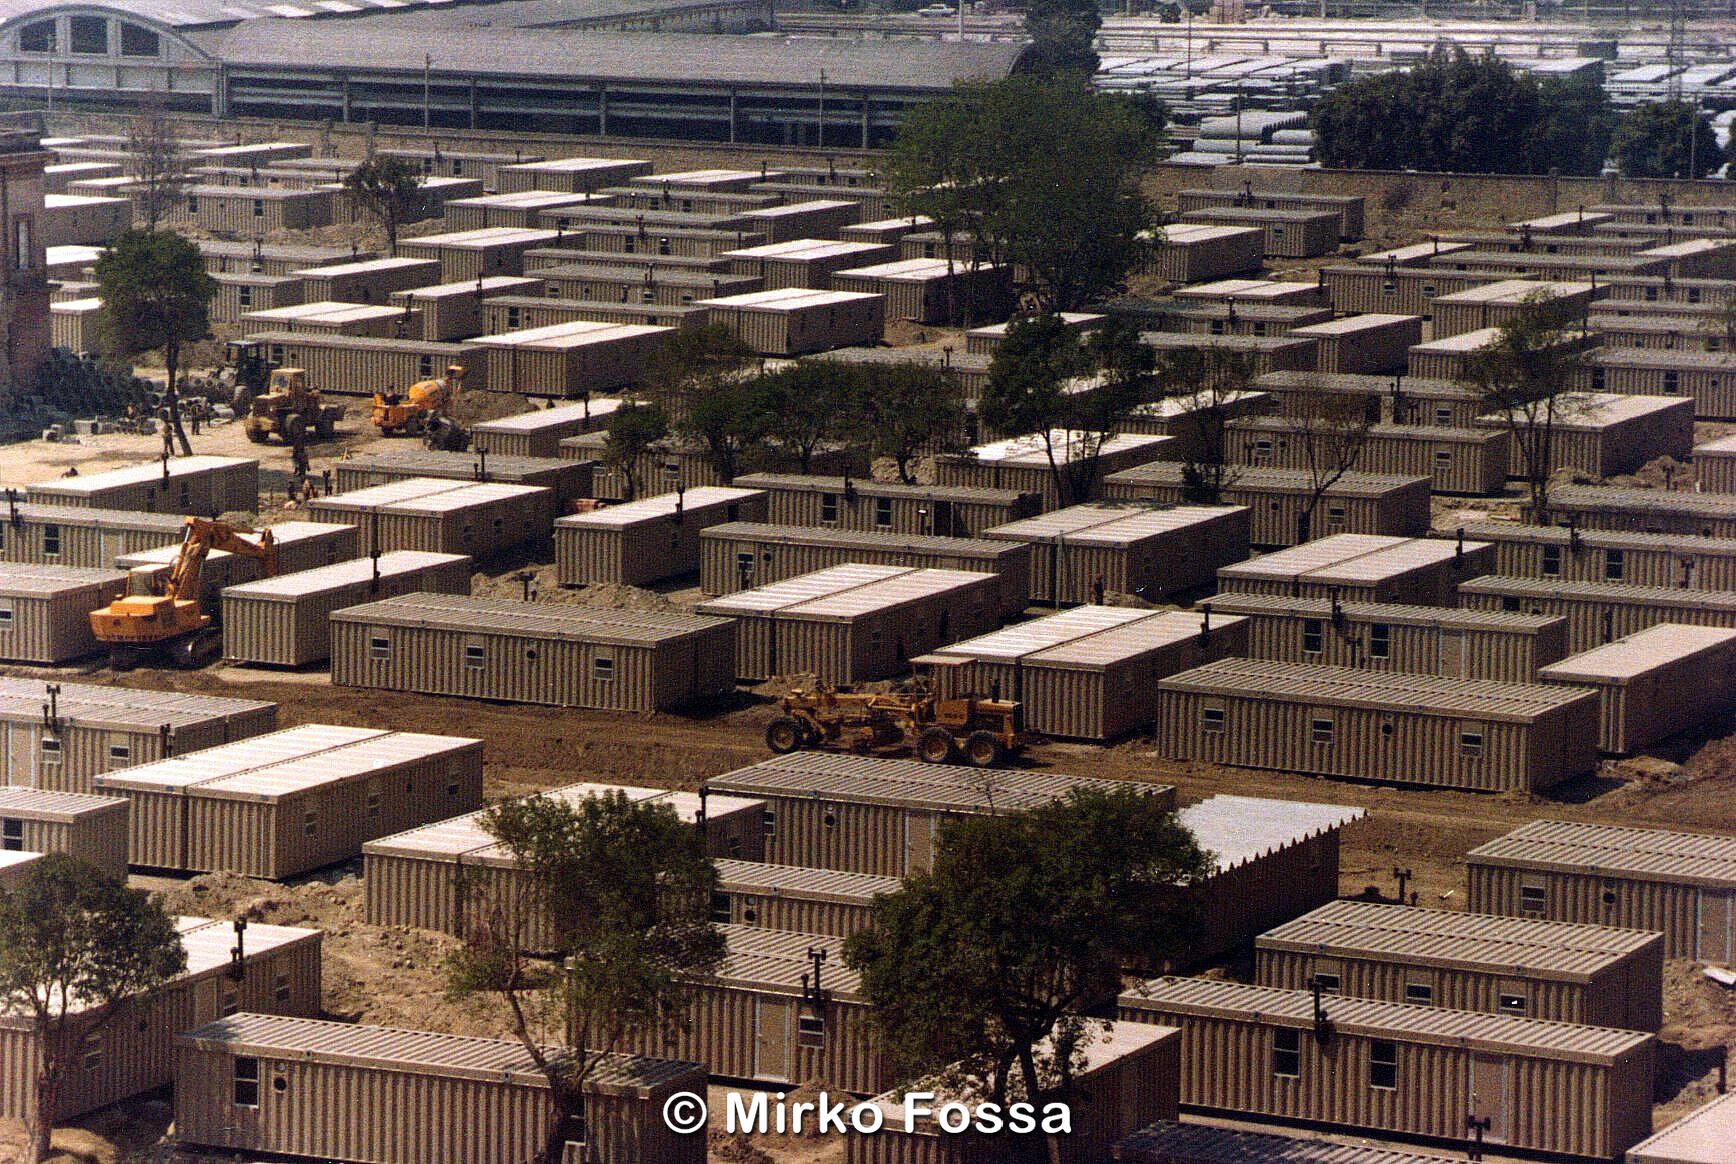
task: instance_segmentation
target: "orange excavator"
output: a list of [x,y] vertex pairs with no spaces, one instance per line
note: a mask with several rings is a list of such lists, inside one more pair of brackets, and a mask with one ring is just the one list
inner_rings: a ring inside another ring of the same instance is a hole
[[179,669],[193,669],[214,660],[222,645],[211,616],[202,609],[201,590],[203,565],[213,549],[259,560],[267,578],[277,572],[277,546],[269,528],[259,532],[255,541],[241,535],[255,532],[245,526],[188,516],[180,553],[158,593],[153,567],[138,567],[130,574],[128,594],[89,614],[93,635],[109,648],[111,667],[123,669],[154,658],[163,658]]

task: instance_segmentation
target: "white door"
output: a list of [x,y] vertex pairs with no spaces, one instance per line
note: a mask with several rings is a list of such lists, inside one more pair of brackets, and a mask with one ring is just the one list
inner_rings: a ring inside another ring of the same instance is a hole
[[756,1079],[788,1082],[790,1074],[790,1050],[793,1000],[778,997],[758,996],[756,1002],[754,1065],[753,1074]]
[[1463,631],[1441,631],[1439,637],[1440,675],[1449,678],[1464,678],[1465,656]]
[[37,730],[34,725],[8,724],[6,728],[6,784],[29,787],[37,786],[36,762],[38,754],[37,743]]
[[1699,960],[1727,965],[1736,959],[1736,915],[1736,891],[1702,888],[1699,897],[1699,936],[1697,954]]
[[120,531],[102,530],[99,535],[99,555],[101,568],[113,568],[118,558],[125,554],[124,537]]
[[1510,1064],[1506,1058],[1498,1055],[1473,1054],[1471,1071],[1471,1113],[1476,1119],[1489,1121],[1483,1134],[1485,1142],[1501,1144],[1507,1142],[1510,1134]]
[[932,868],[936,833],[938,828],[938,817],[934,814],[913,811],[906,814],[905,863],[905,876],[928,871]]

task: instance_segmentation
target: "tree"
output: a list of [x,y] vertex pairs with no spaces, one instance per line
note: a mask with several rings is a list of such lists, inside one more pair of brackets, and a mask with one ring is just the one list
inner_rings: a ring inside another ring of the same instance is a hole
[[1047,1084],[1039,1077],[1034,1049],[1051,1034],[1067,1035],[1070,1018],[1114,1000],[1124,971],[1159,967],[1181,959],[1197,926],[1197,887],[1211,868],[1208,858],[1160,800],[1132,790],[1083,790],[1030,812],[966,817],[943,825],[932,871],[907,878],[901,890],[876,900],[870,928],[848,939],[844,960],[859,973],[895,1068],[912,1077],[956,1064],[986,1081],[990,1099],[1003,1104],[1016,1077],[1031,1103],[1062,1097],[1073,1084],[1063,1054],[1059,1081]]
[[1164,354],[1156,372],[1162,396],[1177,401],[1181,408],[1168,430],[1181,442],[1184,499],[1191,504],[1221,505],[1224,490],[1239,474],[1228,458],[1228,424],[1232,417],[1231,405],[1251,387],[1258,371],[1252,354],[1212,345],[1174,349]]
[[1500,326],[1493,340],[1471,356],[1465,377],[1479,394],[1481,411],[1500,416],[1520,457],[1529,499],[1529,519],[1536,524],[1547,524],[1548,488],[1556,467],[1555,434],[1557,424],[1583,408],[1583,398],[1575,395],[1586,358],[1574,332],[1563,324],[1559,302],[1546,291],[1529,297],[1510,320]]
[[[725,954],[724,939],[709,917],[718,875],[700,832],[664,804],[637,802],[614,790],[574,803],[543,795],[507,801],[486,810],[482,824],[505,847],[524,874],[491,891],[476,885],[470,915],[478,919],[448,966],[448,983],[453,994],[498,993],[508,1006],[513,1033],[548,1082],[555,1108],[542,1161],[559,1164],[570,1128],[583,1119],[585,1083],[604,1058],[621,1050],[632,1032],[666,1030],[682,1020],[691,978],[709,976]],[[533,944],[550,956],[540,959],[525,952]]]
[[184,457],[192,453],[182,422],[179,398],[178,373],[182,346],[205,338],[210,334],[209,307],[219,287],[205,270],[203,257],[195,244],[170,231],[130,229],[118,237],[93,265],[102,305],[98,323],[105,349],[115,357],[131,360],[146,352],[161,350],[167,373],[166,403],[167,423]]
[[1359,464],[1375,421],[1369,402],[1359,396],[1316,387],[1292,395],[1290,403],[1292,426],[1285,435],[1299,451],[1300,467],[1307,477],[1308,494],[1297,516],[1296,538],[1299,544],[1315,536],[1314,516],[1326,493]]
[[135,1001],[184,971],[187,958],[173,920],[145,892],[127,888],[122,880],[65,854],[48,854],[35,863],[12,893],[0,893],[0,1009],[29,1017],[39,1035],[41,1058],[34,1083],[34,1110],[29,1122],[30,1160],[40,1162],[50,1157],[52,1132],[68,1070],[79,1061],[91,1040],[124,1016]]
[[717,324],[675,333],[647,362],[644,384],[648,397],[662,406],[678,436],[704,446],[712,466],[726,482],[739,475],[746,455],[764,444],[775,428],[775,420],[766,409],[767,394],[750,372],[758,357],[734,332]]
[[1725,164],[1711,120],[1695,106],[1680,100],[1659,102],[1643,102],[1631,109],[1616,126],[1612,144],[1612,157],[1623,176],[1639,178],[1703,178]]
[[145,230],[155,231],[179,204],[190,181],[187,162],[163,101],[158,95],[151,94],[141,99],[138,111],[129,123],[127,131],[127,173],[134,186],[133,199]]
[[361,164],[344,179],[344,189],[362,211],[374,220],[385,234],[389,253],[396,256],[401,228],[420,214],[425,203],[421,176],[413,166],[397,157],[373,157]]
[[1578,80],[1542,84],[1495,57],[1473,58],[1457,47],[1443,50],[1407,71],[1393,70],[1337,87],[1314,106],[1318,156],[1326,166],[1347,168],[1517,174],[1544,173],[1554,169],[1573,174],[1596,174],[1602,166],[1610,123],[1609,106],[1601,88]]
[[1088,80],[1096,72],[1100,62],[1094,46],[1097,33],[1101,26],[1101,17],[1096,0],[1027,0],[1025,7],[1025,29],[1032,42],[1027,59],[1027,66],[1032,74],[1045,78],[1064,76]]
[[893,460],[900,482],[915,484],[914,463],[925,451],[958,446],[968,418],[965,392],[959,379],[948,370],[915,364],[864,365],[860,370],[856,420],[857,429],[866,433],[869,455]]
[[773,422],[769,435],[779,448],[793,457],[801,474],[811,473],[814,456],[825,445],[848,434],[861,391],[859,368],[842,362],[802,361],[762,376],[757,386],[761,395],[758,405]]
[[637,499],[639,490],[638,470],[640,459],[669,434],[668,418],[659,405],[628,402],[623,404],[610,416],[604,448],[604,463],[622,474],[625,484],[623,500],[630,501]]
[[1000,82],[961,86],[951,97],[914,109],[901,130],[889,162],[887,182],[904,212],[929,216],[942,233],[970,240],[972,263],[1015,264],[1029,272],[1031,297],[1044,310],[1071,311],[1117,288],[1141,255],[1140,236],[1153,215],[1139,185],[1140,171],[1156,149],[1148,124],[1124,102],[1095,94],[1075,81],[1016,76]]

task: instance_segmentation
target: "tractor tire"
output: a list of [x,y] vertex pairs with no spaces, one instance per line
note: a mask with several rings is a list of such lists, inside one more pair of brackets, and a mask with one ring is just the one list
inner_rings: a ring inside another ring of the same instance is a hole
[[971,733],[965,740],[963,751],[965,759],[972,767],[987,768],[997,767],[1005,761],[1005,749],[1000,739],[988,731],[977,731]]
[[300,414],[283,417],[281,424],[281,435],[285,444],[293,446],[304,441],[307,435],[308,426],[306,418]]
[[421,437],[425,431],[426,427],[425,419],[420,413],[407,418],[401,430],[404,436],[412,438]]
[[915,747],[915,752],[918,759],[925,763],[938,764],[951,763],[955,757],[956,743],[951,733],[940,727],[931,727],[926,729],[918,736]]
[[776,718],[765,729],[765,741],[770,751],[777,755],[787,755],[800,749],[807,734],[801,721],[793,717],[785,717]]
[[335,434],[336,416],[322,410],[318,413],[314,422],[314,429],[319,439],[324,440],[332,439]]
[[265,444],[269,442],[269,431],[248,424],[244,429],[245,436],[249,442],[257,444]]

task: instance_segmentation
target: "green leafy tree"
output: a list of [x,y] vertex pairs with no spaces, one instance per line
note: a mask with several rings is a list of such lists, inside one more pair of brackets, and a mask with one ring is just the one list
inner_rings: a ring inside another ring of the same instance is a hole
[[1138,184],[1143,166],[1155,153],[1155,140],[1142,118],[1121,101],[1098,95],[1074,81],[1019,76],[995,83],[962,86],[950,97],[915,109],[902,128],[888,165],[888,184],[903,210],[932,218],[938,230],[969,241],[972,262],[1013,263],[1029,272],[1032,299],[1044,310],[1069,311],[1118,288],[1141,254],[1140,233],[1151,220],[1151,209]]
[[150,94],[141,99],[138,111],[127,126],[127,174],[134,184],[133,199],[144,228],[153,232],[174,211],[191,180],[187,160],[161,94]]
[[1164,354],[1156,371],[1161,396],[1178,401],[1184,408],[1168,430],[1181,442],[1184,498],[1191,504],[1221,505],[1224,489],[1240,475],[1228,456],[1228,423],[1233,417],[1233,405],[1242,394],[1250,391],[1258,370],[1252,354],[1214,345],[1174,349]]
[[1557,171],[1563,175],[1594,176],[1601,173],[1610,154],[1617,117],[1599,80],[1592,76],[1545,79],[1539,83],[1539,108],[1527,148],[1533,172]]
[[752,373],[758,361],[755,353],[730,328],[710,325],[676,332],[647,362],[642,384],[648,397],[663,408],[677,437],[704,447],[714,469],[727,481],[740,474],[746,457],[764,447],[773,430],[773,419],[766,413],[766,395]]
[[0,1010],[29,1018],[40,1034],[41,1057],[33,1084],[33,1110],[28,1123],[28,1160],[42,1162],[52,1155],[52,1132],[69,1070],[82,1059],[86,1047],[107,1027],[121,1020],[139,999],[186,969],[186,955],[174,922],[145,892],[127,888],[122,880],[65,854],[49,854],[35,863],[12,893],[0,893]]
[[181,349],[210,335],[209,307],[219,288],[205,269],[203,257],[195,244],[170,231],[132,229],[123,233],[98,259],[93,269],[102,302],[98,325],[105,349],[114,357],[131,360],[146,352],[161,350],[167,372],[166,407],[168,426],[184,457],[192,453],[182,422],[178,380]]
[[660,405],[629,402],[623,404],[610,416],[603,458],[605,464],[621,473],[625,484],[623,500],[630,501],[637,499],[639,492],[638,468],[642,457],[669,435],[669,420]]
[[1072,1085],[1065,1055],[1059,1056],[1060,1079],[1046,1081],[1039,1075],[1036,1047],[1052,1034],[1066,1035],[1072,1017],[1114,1000],[1124,971],[1160,967],[1180,960],[1197,930],[1197,887],[1210,870],[1210,859],[1158,799],[1131,790],[1087,790],[1029,812],[968,817],[944,825],[932,871],[907,878],[901,890],[876,900],[870,927],[846,942],[845,961],[859,973],[895,1068],[911,1077],[957,1064],[986,1082],[990,1098],[1003,1104],[1016,1078],[1025,1096],[1037,1104],[1066,1096]]
[[811,473],[815,455],[822,447],[849,436],[861,389],[860,376],[856,366],[830,361],[803,361],[763,375],[758,382],[762,408],[772,422],[768,433],[779,449],[794,460],[800,473]]
[[1611,149],[1615,164],[1624,176],[1639,178],[1703,178],[1719,168],[1726,160],[1717,142],[1711,119],[1687,102],[1678,101],[1642,102],[1627,113],[1616,127]]
[[966,395],[959,378],[945,369],[913,364],[864,365],[857,400],[857,430],[866,434],[869,456],[892,459],[901,482],[915,484],[915,463],[925,452],[945,450],[959,446],[968,418]]
[[1577,394],[1587,360],[1573,328],[1566,324],[1556,298],[1544,291],[1525,301],[1513,318],[1499,327],[1493,341],[1473,354],[1467,364],[1466,379],[1481,397],[1481,411],[1501,417],[1520,456],[1529,499],[1528,516],[1535,524],[1547,524],[1548,491],[1556,466],[1556,426],[1584,409],[1584,398]]
[[1317,387],[1291,394],[1287,409],[1293,425],[1284,434],[1295,449],[1309,490],[1296,518],[1296,541],[1300,544],[1316,536],[1315,515],[1327,493],[1362,461],[1377,415],[1362,396]]
[[374,157],[362,163],[344,179],[344,189],[362,211],[375,221],[385,235],[389,254],[396,256],[402,227],[420,216],[426,204],[421,176],[415,167],[397,157]]
[[1027,67],[1034,75],[1047,78],[1061,76],[1088,79],[1097,71],[1100,62],[1094,46],[1096,36],[1101,26],[1101,16],[1096,0],[1027,0],[1025,7],[1025,29],[1032,42],[1027,59]]
[[[585,1083],[605,1057],[621,1050],[634,1032],[667,1031],[683,1020],[692,980],[711,974],[726,953],[723,935],[709,920],[718,871],[707,854],[702,834],[667,805],[633,801],[621,792],[609,792],[575,803],[542,795],[503,802],[484,813],[483,826],[504,845],[525,875],[491,889],[475,885],[468,915],[478,919],[448,965],[448,987],[457,996],[487,993],[504,999],[515,1036],[549,1083],[555,1109],[542,1162],[560,1164],[571,1127],[583,1120]],[[526,953],[533,945],[547,957]]]

